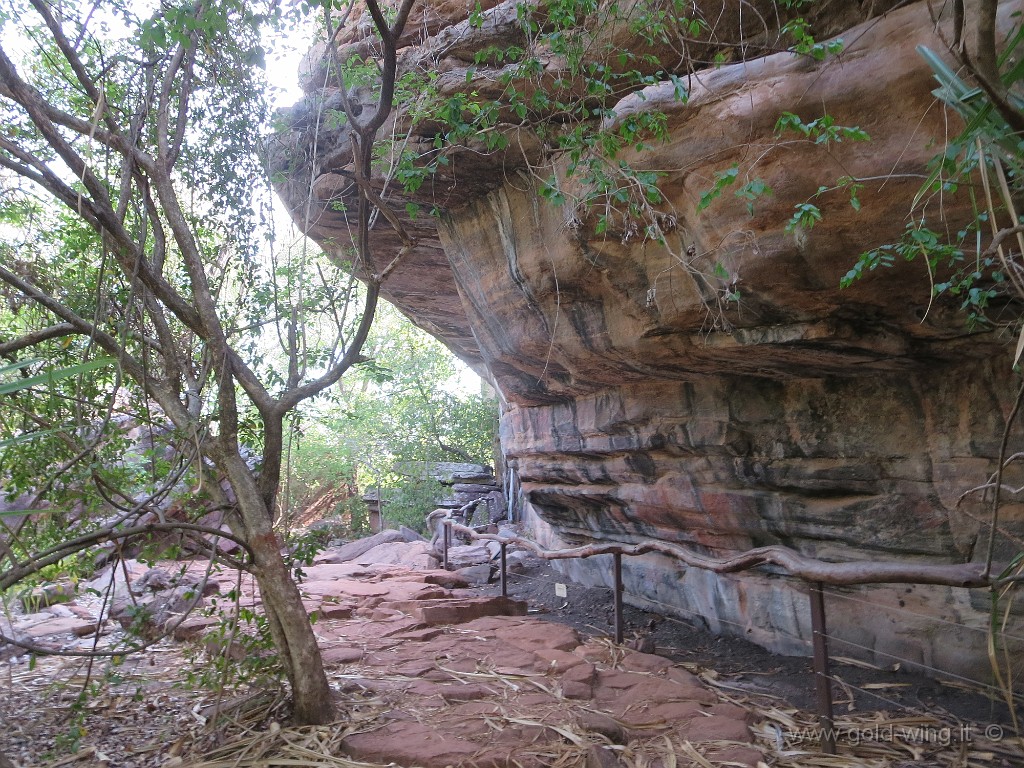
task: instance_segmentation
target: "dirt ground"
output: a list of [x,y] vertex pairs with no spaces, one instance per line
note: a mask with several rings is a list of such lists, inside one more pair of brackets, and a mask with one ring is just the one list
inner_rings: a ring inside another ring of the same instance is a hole
[[[186,657],[186,646],[169,641],[115,665],[98,664],[90,675],[105,682],[74,719],[76,693],[90,676],[87,662],[58,656],[31,662],[23,656],[0,665],[0,758],[6,753],[16,765],[83,768],[167,768],[191,764],[189,753],[200,754],[248,733],[269,734],[288,719],[279,700],[266,701],[257,709],[246,706],[246,719],[225,731],[209,729],[212,715],[232,698],[192,684],[184,673],[204,670]],[[625,605],[626,644],[647,653],[655,652],[683,665],[721,693],[747,700],[757,708],[797,709],[809,714],[815,710],[815,680],[810,659],[778,656],[739,638],[716,636],[688,622]],[[922,715],[951,724],[1001,725],[1007,737],[1013,732],[1011,714],[1004,704],[954,681],[940,682],[904,670],[894,671],[836,660],[833,667],[836,718],[872,723],[872,713],[887,712],[896,719]],[[572,626],[584,636],[605,637],[613,634],[612,590],[573,584],[543,560],[532,557],[521,572],[510,574],[508,595],[527,602],[531,615]],[[942,762],[891,760],[884,762],[803,762],[796,758],[772,764],[805,767],[811,765],[977,765],[1017,768],[1020,750],[1009,756],[993,752],[982,762],[956,762],[955,750],[945,750]],[[495,583],[476,589],[482,595],[500,594],[500,585]],[[351,677],[349,669],[339,670],[339,681]],[[556,584],[565,585],[565,597],[556,594]],[[53,686],[55,679],[71,685]]]
[[[815,679],[810,658],[779,656],[740,638],[713,634],[684,620],[643,610],[624,604],[624,642],[639,649],[712,670],[741,692],[776,697],[799,709],[815,711]],[[1005,703],[955,680],[941,681],[905,670],[893,671],[833,660],[831,670],[835,681],[833,697],[836,714],[907,710],[926,713],[953,721],[1004,725],[1008,734],[1013,720]],[[612,589],[582,586],[569,581],[547,561],[531,557],[522,572],[509,574],[508,595],[528,602],[531,611],[553,621],[568,624],[587,636],[610,636],[615,633]],[[500,594],[500,586],[496,583],[480,589],[484,594]],[[566,585],[566,598],[556,595],[555,584]]]

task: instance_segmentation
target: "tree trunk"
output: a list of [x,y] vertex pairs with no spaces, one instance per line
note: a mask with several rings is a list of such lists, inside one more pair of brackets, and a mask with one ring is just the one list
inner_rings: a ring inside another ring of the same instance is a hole
[[253,553],[255,575],[260,589],[262,601],[276,648],[279,654],[291,687],[295,722],[299,724],[321,724],[332,721],[334,714],[331,692],[315,637],[298,590],[281,555],[276,537],[272,532],[254,537],[249,543]]

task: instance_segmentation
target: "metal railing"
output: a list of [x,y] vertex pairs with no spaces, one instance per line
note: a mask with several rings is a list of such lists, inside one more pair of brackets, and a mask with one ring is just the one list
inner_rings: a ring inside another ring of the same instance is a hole
[[[834,726],[834,706],[823,581],[808,578],[787,568],[784,562],[772,558],[744,557],[722,560],[700,556],[668,543],[653,541],[632,545],[617,544],[591,545],[560,550],[547,550],[528,539],[482,532],[476,528],[460,524],[449,516],[440,520],[442,527],[442,566],[449,571],[449,552],[454,532],[473,540],[494,541],[500,545],[499,560],[500,588],[502,597],[508,597],[507,546],[514,543],[547,560],[586,558],[611,554],[612,559],[614,625],[614,641],[622,645],[624,637],[622,556],[656,552],[673,557],[688,566],[720,572],[734,572],[769,563],[781,566],[808,585],[810,607],[813,667],[815,682],[816,711],[821,733],[821,752],[831,755],[836,754],[836,732]],[[959,565],[925,567],[923,580],[914,580],[909,570],[895,569],[884,563],[874,570],[861,570],[844,573],[838,563],[840,576],[831,582],[844,585],[859,584],[938,584],[966,588],[991,587],[992,580],[980,578],[973,567]],[[819,564],[794,554],[794,560],[805,566]],[[732,567],[734,562],[745,563],[739,567]],[[940,674],[944,671],[929,667]]]

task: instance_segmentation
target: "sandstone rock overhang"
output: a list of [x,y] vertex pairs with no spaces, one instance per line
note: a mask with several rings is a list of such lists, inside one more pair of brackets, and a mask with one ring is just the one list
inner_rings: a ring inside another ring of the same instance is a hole
[[[770,25],[754,35],[729,16],[740,3],[712,3],[726,18],[721,38],[698,55],[737,49],[742,60],[693,72],[669,50],[654,51],[667,69],[685,78],[690,98],[679,102],[674,82],[614,95],[609,123],[655,109],[667,116],[668,140],[622,156],[634,169],[656,171],[663,201],[653,210],[665,242],[652,240],[627,217],[612,214],[599,234],[595,212],[541,200],[541,185],[554,173],[569,201],[588,192],[529,124],[499,123],[510,139],[506,148],[490,152],[474,140],[446,150],[448,163],[413,193],[378,179],[416,244],[383,284],[383,294],[494,382],[503,397],[502,445],[541,536],[557,541],[665,539],[718,555],[776,543],[825,560],[906,559],[932,563],[968,562],[979,557],[988,512],[960,494],[985,480],[995,463],[1014,392],[1007,341],[994,332],[968,332],[955,304],[930,298],[929,274],[921,261],[879,270],[844,291],[838,285],[861,252],[898,239],[931,159],[961,126],[935,99],[933,73],[915,48],[946,49],[927,2],[871,4],[872,19],[859,3],[815,3],[818,32],[842,32],[844,51],[823,61],[783,52],[760,56]],[[627,590],[638,599],[671,606],[781,650],[803,651],[809,623],[799,587],[779,574],[715,577],[650,557],[627,566]],[[314,52],[303,76],[311,96],[289,115],[293,128],[276,139],[276,166],[287,173],[278,188],[302,227],[329,249],[345,252],[353,191],[345,131],[320,119],[338,89],[321,50]],[[832,626],[852,643],[879,653],[909,653],[936,666],[970,672],[986,665],[979,634],[917,623],[939,615],[978,629],[986,623],[983,600],[949,588],[915,587],[917,620],[898,613],[908,599],[881,586],[864,592],[892,615],[873,622],[853,603],[836,605]],[[516,32],[516,3],[483,3],[483,23],[473,25],[460,4],[422,3],[421,31],[407,37],[401,67],[432,67],[440,94],[493,93],[500,69],[474,65],[474,53]],[[807,122],[829,114],[837,125],[858,126],[871,140],[816,143],[778,134],[777,121],[787,111]],[[762,180],[773,192],[748,203],[729,190],[705,207],[700,200],[722,171],[735,167],[742,180]],[[402,241],[382,217],[372,232],[377,274],[400,250]],[[973,215],[968,195],[942,198],[943,223],[954,231]],[[403,146],[432,158],[436,124],[420,123]],[[795,205],[814,201],[824,217],[811,229],[787,228]],[[341,58],[369,51],[367,32],[358,25],[337,47]],[[844,189],[828,189],[844,176],[863,184],[856,210]],[[578,578],[607,581],[605,569],[593,564],[576,568]],[[1024,509],[1011,503],[1003,518],[1011,530],[1021,525]],[[556,87],[559,62],[550,59],[539,87]],[[608,32],[621,48],[642,45],[618,27]],[[401,109],[383,132],[402,134],[409,124]],[[1020,2],[1001,3],[1001,22],[1009,27]],[[1016,551],[1012,538],[1005,538],[1001,557]],[[406,216],[408,203],[421,206],[416,218]]]

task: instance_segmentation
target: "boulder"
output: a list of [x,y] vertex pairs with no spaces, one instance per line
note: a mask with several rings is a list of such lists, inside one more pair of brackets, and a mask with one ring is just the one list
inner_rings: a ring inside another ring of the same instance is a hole
[[352,559],[360,565],[383,564],[390,564],[403,565],[411,568],[427,570],[435,570],[439,564],[428,541],[421,540],[410,542],[402,540],[378,545]]
[[451,486],[452,492],[456,493],[467,494],[474,496],[482,496],[488,494],[498,489],[493,483],[484,484],[456,483]]
[[178,586],[168,590],[149,593],[134,599],[123,597],[115,600],[110,611],[110,617],[118,622],[125,629],[148,639],[159,637],[164,631],[172,628],[174,623],[202,602],[204,596],[193,586]]
[[[21,636],[31,641],[36,639],[59,635],[72,634],[79,636],[90,633],[95,630],[96,622],[75,617],[59,617],[46,613],[44,614],[34,614],[22,621],[14,625],[15,637]],[[39,616],[44,617],[39,620]]]
[[[0,641],[0,662],[4,662],[17,657],[29,652],[20,646],[4,641]],[[23,632],[14,632],[9,627],[3,630],[4,634],[19,642],[28,643],[33,639]]]
[[91,592],[106,593],[112,590],[112,600],[115,601],[126,596],[129,591],[129,585],[136,579],[142,576],[149,568],[136,560],[132,559],[125,559],[116,561],[106,566],[101,573],[90,580],[80,584],[80,590],[84,592]]
[[22,593],[19,598],[24,610],[29,612],[36,611],[60,603],[68,602],[76,596],[76,586],[69,582],[61,582],[41,585],[33,588]]
[[492,560],[500,557],[501,545],[499,542],[492,540],[485,540],[483,543]]
[[471,544],[469,545],[460,545],[450,546],[448,550],[448,560],[449,568],[456,571],[464,568],[482,563],[489,563],[492,558],[490,550],[484,544]]
[[335,549],[325,551],[317,558],[317,562],[330,563],[345,563],[356,559],[378,545],[406,541],[401,532],[394,530],[385,530],[373,535],[347,543]]
[[131,594],[140,595],[149,592],[161,592],[180,587],[200,592],[204,597],[217,593],[220,588],[218,581],[214,578],[208,578],[206,573],[193,570],[180,570],[176,572],[163,568],[156,567],[147,571],[138,579],[131,583]]
[[526,601],[520,601],[500,597],[451,599],[416,605],[411,614],[427,625],[461,624],[485,617],[500,616],[525,616],[527,611]]
[[400,525],[399,530],[405,541],[410,542],[428,541],[420,533],[404,525]]
[[526,570],[528,562],[532,556],[523,550],[508,552],[506,555],[506,568],[511,572],[521,573]]
[[490,582],[492,573],[492,568],[490,564],[486,563],[479,564],[457,569],[454,573],[468,585],[477,586],[484,586]]

